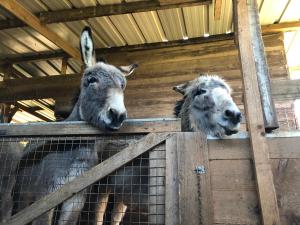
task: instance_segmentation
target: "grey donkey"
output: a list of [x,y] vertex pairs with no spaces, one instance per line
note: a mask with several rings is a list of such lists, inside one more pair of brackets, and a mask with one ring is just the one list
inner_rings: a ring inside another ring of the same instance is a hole
[[197,79],[179,85],[172,88],[183,95],[182,100],[178,101],[174,109],[175,115],[181,119],[182,131],[199,131],[209,135],[220,137],[237,133],[239,128],[242,117],[241,113],[231,96],[231,89],[225,81],[218,76],[200,75]]
[[[65,140],[63,141],[51,141],[51,143],[45,142],[44,145],[35,146],[31,145],[27,146],[18,167],[16,183],[14,193],[20,193],[15,195],[15,213],[21,210],[29,204],[39,199],[47,194],[56,190],[66,183],[72,180],[97,164],[98,162],[97,150],[94,143],[87,141],[77,140]],[[117,67],[103,62],[96,62],[95,54],[91,30],[89,27],[85,27],[81,33],[80,44],[82,59],[86,68],[81,79],[80,93],[72,111],[66,121],[86,121],[96,127],[105,130],[118,130],[122,125],[123,121],[128,117],[124,103],[124,92],[126,85],[126,76],[130,75],[138,65],[135,64]],[[88,190],[86,189],[62,203],[55,224],[62,225],[76,225],[78,217],[85,203]],[[39,217],[32,222],[33,225],[49,225],[53,224],[55,208]]]

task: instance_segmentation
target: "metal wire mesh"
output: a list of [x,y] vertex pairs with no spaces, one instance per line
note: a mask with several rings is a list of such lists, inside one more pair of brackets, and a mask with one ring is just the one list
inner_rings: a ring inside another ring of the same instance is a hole
[[[21,138],[0,138],[0,155],[1,159],[0,172],[1,209],[0,220],[4,221],[47,194],[54,191],[96,165],[102,162],[144,136],[134,135],[126,136],[119,135],[117,136],[71,137],[43,137]],[[31,224],[76,224],[80,225],[95,224],[164,224],[164,199],[165,165],[165,148],[162,144],[136,158],[109,175],[80,192],[35,220]]]

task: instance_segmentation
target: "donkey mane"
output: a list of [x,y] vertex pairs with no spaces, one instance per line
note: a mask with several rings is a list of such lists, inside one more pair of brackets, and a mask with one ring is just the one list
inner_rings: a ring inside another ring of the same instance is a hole
[[180,112],[184,103],[186,99],[186,96],[184,96],[183,99],[177,101],[174,108],[174,115],[177,117],[179,117]]

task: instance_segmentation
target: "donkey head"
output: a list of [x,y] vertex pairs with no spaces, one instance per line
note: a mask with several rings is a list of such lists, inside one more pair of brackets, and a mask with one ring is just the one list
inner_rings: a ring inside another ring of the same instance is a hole
[[182,100],[177,102],[175,109],[175,115],[182,118],[182,129],[186,131],[201,131],[207,134],[220,137],[233,134],[238,132],[238,130],[242,116],[240,111],[234,102],[231,96],[231,89],[222,79],[217,76],[200,76],[194,80],[174,87],[174,90],[184,95]]
[[80,119],[84,120],[99,128],[110,129],[115,130],[120,128],[123,122],[127,117],[127,112],[124,103],[124,90],[126,86],[126,77],[132,73],[137,66],[136,63],[128,66],[122,66],[118,67],[102,62],[96,62],[95,54],[91,30],[89,27],[85,27],[81,34],[80,42],[81,54],[85,67],[85,68],[81,82],[81,89],[77,104],[79,108],[79,113]]

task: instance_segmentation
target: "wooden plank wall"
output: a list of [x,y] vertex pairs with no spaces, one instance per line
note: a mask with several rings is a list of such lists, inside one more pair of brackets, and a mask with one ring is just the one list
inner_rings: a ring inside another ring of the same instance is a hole
[[[173,117],[173,107],[176,100],[180,99],[180,94],[174,92],[172,88],[174,85],[194,79],[200,73],[219,74],[229,81],[236,92],[236,100],[241,103],[241,97],[242,87],[240,65],[237,50],[233,40],[222,41],[202,44],[181,46],[150,50],[115,53],[103,55],[109,63],[117,65],[126,65],[132,63],[138,63],[139,67],[134,74],[129,77],[125,99],[129,117],[134,118],[165,117]],[[273,34],[264,36],[264,42],[266,47],[267,57],[270,69],[271,78],[286,78],[288,75],[282,34]],[[57,100],[58,112],[67,106],[66,101],[61,101]]]
[[[260,212],[255,180],[254,169],[251,157],[251,149],[249,139],[231,140],[208,140],[211,179],[214,213],[214,224],[233,224],[237,225],[252,224],[261,224],[260,220],[261,216]],[[300,152],[298,147],[300,143],[300,138],[272,138],[268,140],[268,144],[271,151],[270,157],[279,207],[281,224],[284,225],[293,225],[300,224],[300,167]]]

